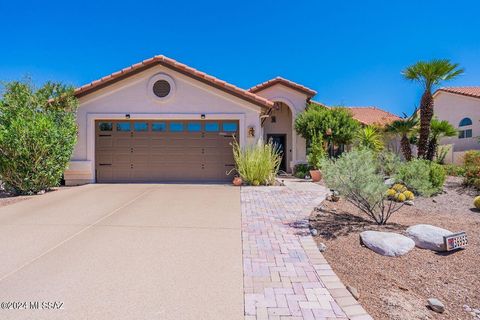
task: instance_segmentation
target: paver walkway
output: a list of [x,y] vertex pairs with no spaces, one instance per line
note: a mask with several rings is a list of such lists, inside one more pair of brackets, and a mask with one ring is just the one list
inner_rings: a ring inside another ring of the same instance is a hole
[[242,187],[241,193],[245,307],[245,320],[262,319],[276,320],[311,319],[372,319],[345,288],[321,254],[309,232],[308,225],[308,216],[315,206],[325,199],[327,191],[324,187],[308,182],[285,181],[286,187]]

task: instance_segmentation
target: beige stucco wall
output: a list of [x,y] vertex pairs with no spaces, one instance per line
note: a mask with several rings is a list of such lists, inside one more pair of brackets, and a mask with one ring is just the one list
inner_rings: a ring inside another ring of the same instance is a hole
[[480,135],[480,99],[457,94],[448,93],[439,90],[434,97],[434,115],[440,120],[445,120],[451,123],[455,128],[459,129],[459,123],[463,118],[468,117],[472,120],[472,126],[462,127],[462,129],[472,129],[472,138],[459,139],[459,137],[445,138],[440,141],[442,145],[452,144],[452,149],[446,159],[447,162],[459,162],[465,150],[480,149],[480,145],[478,142],[478,138]]
[[[276,84],[257,93],[257,94],[270,100],[284,103],[290,108],[291,116],[290,120],[291,124],[289,132],[290,132],[291,141],[290,145],[287,141],[288,151],[292,150],[287,158],[287,167],[290,167],[290,171],[298,163],[306,163],[306,141],[301,136],[297,135],[294,129],[294,122],[297,115],[301,112],[305,110],[307,97],[305,94],[287,87],[281,84]],[[276,132],[282,129],[278,126],[264,126],[264,137],[265,139],[267,134],[282,133],[287,133],[288,129],[285,123],[283,121],[280,125],[287,131],[283,132]],[[280,121],[281,115],[277,115],[277,122]],[[269,120],[264,121],[266,125]],[[289,116],[286,112],[285,115]]]
[[[262,134],[259,116],[262,111],[260,107],[176,72],[162,66],[157,66],[81,98],[77,115],[78,129],[78,140],[71,162],[65,173],[65,178],[68,184],[94,182],[95,177],[94,170],[95,148],[94,123],[96,119],[124,119],[126,114],[130,114],[130,119],[200,119],[201,115],[205,113],[206,119],[234,119],[240,122],[240,145],[255,143]],[[150,95],[150,79],[160,74],[168,75],[174,83],[174,92],[165,102]],[[254,127],[256,134],[254,138],[247,137],[247,131],[248,127]]]

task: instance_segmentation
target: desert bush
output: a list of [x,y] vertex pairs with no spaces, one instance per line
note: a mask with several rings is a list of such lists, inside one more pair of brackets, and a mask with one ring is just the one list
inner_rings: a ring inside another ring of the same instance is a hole
[[260,139],[258,143],[250,146],[240,147],[239,143],[235,141],[233,144],[233,151],[236,167],[235,169],[245,183],[252,185],[269,185],[273,184],[281,162],[282,157],[277,146],[271,143],[265,143]]
[[480,190],[480,151],[472,151],[465,152],[464,159],[464,167],[465,171],[464,178],[464,184],[468,186],[472,186]]
[[444,164],[445,163],[445,159],[447,155],[450,151],[451,150],[451,146],[449,145],[441,145],[436,148],[435,158],[434,158],[436,162],[440,164]]
[[17,194],[30,194],[49,189],[59,185],[63,173],[71,157],[76,140],[77,127],[76,122],[76,109],[78,104],[73,92],[73,88],[67,87],[60,84],[48,83],[37,90],[30,84],[18,82],[6,83],[4,92],[0,102],[0,178],[3,182],[7,190]]
[[450,164],[444,164],[443,167],[445,171],[447,176],[462,176],[462,178],[465,174],[465,167],[460,165]]
[[378,161],[379,167],[378,169],[381,174],[386,177],[394,176],[398,170],[399,167],[401,163],[401,161],[398,155],[390,151],[386,150],[382,150],[382,151],[378,153],[377,158],[378,156]]
[[420,159],[415,159],[411,161],[403,163],[399,168],[395,178],[406,184],[408,188],[423,196],[431,196],[441,191],[446,177],[445,169],[440,165],[432,161]]
[[386,224],[391,215],[399,209],[403,204],[395,202],[389,199],[387,193],[388,187],[384,182],[383,174],[378,169],[380,168],[379,159],[376,153],[367,149],[357,149],[350,152],[345,153],[335,160],[325,160],[322,164],[324,180],[328,187],[338,192],[359,209],[380,225]]

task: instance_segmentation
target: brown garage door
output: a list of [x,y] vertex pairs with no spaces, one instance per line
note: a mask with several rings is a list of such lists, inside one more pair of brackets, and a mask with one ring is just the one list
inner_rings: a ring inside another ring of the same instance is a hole
[[95,149],[97,182],[137,182],[186,181],[225,181],[232,178],[226,174],[234,167],[234,162],[231,143],[238,134],[238,121],[223,120],[101,120],[96,122],[96,142]]

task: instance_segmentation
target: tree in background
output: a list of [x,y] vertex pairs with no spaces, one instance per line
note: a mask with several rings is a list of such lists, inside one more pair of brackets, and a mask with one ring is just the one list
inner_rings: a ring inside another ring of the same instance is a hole
[[47,83],[37,91],[30,83],[13,82],[7,83],[0,101],[0,178],[7,190],[17,194],[32,194],[43,190],[47,190],[60,184],[62,175],[67,166],[72,154],[76,141],[77,134],[76,113],[78,102],[74,95],[74,89],[57,83]]
[[430,124],[433,116],[434,102],[432,92],[434,87],[439,85],[444,81],[448,81],[460,75],[465,71],[456,63],[452,63],[447,59],[435,59],[430,61],[420,61],[408,67],[402,71],[403,76],[409,80],[419,82],[422,86],[424,91],[420,103],[420,133],[417,146],[418,150],[417,154],[419,158],[426,158],[430,134]]
[[360,126],[359,122],[353,119],[351,112],[345,108],[337,107],[329,108],[314,104],[310,104],[305,111],[299,114],[295,121],[295,131],[308,141],[312,141],[312,138],[316,135],[320,137],[331,146],[338,146],[342,144],[347,144],[351,143]]
[[415,132],[418,124],[418,119],[415,113],[412,117],[405,119],[400,120],[396,120],[391,123],[385,128],[386,132],[389,132],[397,135],[401,137],[400,141],[402,153],[406,161],[410,161],[412,158],[412,152],[410,143],[410,139],[411,135]]
[[450,137],[457,136],[458,132],[448,121],[444,120],[441,121],[435,118],[433,118],[430,125],[430,136],[427,153],[426,158],[428,160],[433,160],[437,150],[438,144],[441,138],[446,137]]

